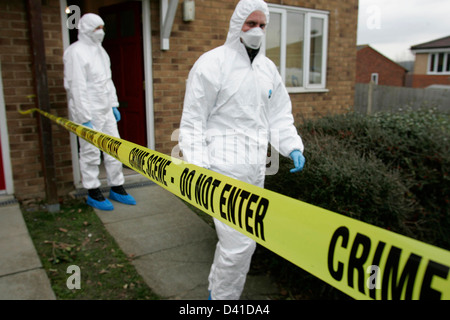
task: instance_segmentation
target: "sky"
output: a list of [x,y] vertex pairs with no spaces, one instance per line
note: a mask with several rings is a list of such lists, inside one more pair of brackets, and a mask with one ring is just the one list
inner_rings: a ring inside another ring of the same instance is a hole
[[438,39],[443,37],[450,36],[450,0],[359,0],[359,11],[357,41],[358,45],[367,44],[392,60],[397,62],[415,59],[410,50],[411,46]]

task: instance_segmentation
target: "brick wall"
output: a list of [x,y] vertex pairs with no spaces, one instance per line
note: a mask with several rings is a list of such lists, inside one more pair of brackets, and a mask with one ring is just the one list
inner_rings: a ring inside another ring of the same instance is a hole
[[359,83],[370,83],[372,73],[378,73],[379,76],[378,85],[399,86],[405,86],[405,80],[406,70],[370,47],[361,48],[357,53],[357,64],[356,71],[357,69],[356,82]]
[[[182,22],[182,1],[178,7],[170,40],[170,51],[160,51],[159,25],[160,23],[159,0],[151,0],[151,8],[155,134],[156,150],[169,155],[177,142],[171,140],[172,133],[179,127],[182,110],[187,76],[192,66],[201,54],[224,43],[226,38],[230,18],[238,0],[206,0],[196,1],[196,20],[191,22]],[[34,94],[33,71],[25,1],[14,1],[0,0],[0,38],[2,71],[13,173],[14,185],[17,198],[36,197],[43,197],[44,193],[37,122],[35,117],[23,116],[18,113],[19,108],[27,109],[35,106],[34,99],[27,97]],[[356,54],[356,30],[358,1],[318,0],[299,1],[295,0],[277,1],[267,1],[273,3],[329,11],[329,30],[327,76],[327,88],[330,92],[320,93],[299,93],[291,95],[296,123],[300,124],[303,118],[343,112],[353,107],[355,78]],[[62,60],[63,50],[59,6],[59,0],[48,0],[43,2],[43,19],[51,113],[67,118],[66,96],[63,86],[63,65]],[[69,132],[53,124],[53,142],[58,192],[63,195],[73,188],[72,168],[69,137]]]
[[[174,130],[178,128],[182,111],[186,80],[190,69],[201,54],[224,43],[227,35],[230,19],[238,0],[205,0],[196,2],[196,21],[188,22],[182,22],[182,7],[178,6],[170,40],[170,51],[160,51],[159,34],[159,1],[152,1],[152,34],[155,124],[156,150],[168,154],[177,143],[171,140],[171,136]],[[329,11],[329,30],[327,80],[327,93],[300,93],[290,94],[293,105],[293,113],[298,125],[304,117],[313,117],[333,113],[341,113],[353,107],[354,101],[354,93],[356,58],[356,36],[358,1],[318,0],[299,1],[294,0],[266,2],[271,3]]]
[[234,10],[237,1],[209,1],[196,1],[196,9],[195,22],[182,22],[182,5],[178,7],[175,18],[170,39],[170,51],[160,51],[160,36],[159,1],[152,1],[151,5],[152,13],[151,19],[152,23],[152,34],[154,90],[154,109],[156,150],[168,154],[177,143],[171,140],[171,135],[179,126],[183,105],[187,77],[190,70],[197,59],[205,52],[221,45],[225,42],[229,24],[229,20]]
[[[34,96],[35,92],[28,20],[25,1],[12,1],[0,0],[0,42],[1,50],[0,54],[8,130],[9,132],[10,148],[15,194],[18,199],[45,197],[42,166],[40,156],[40,146],[38,132],[38,124],[36,116],[23,116],[19,114],[18,109],[25,110],[36,106]],[[63,71],[62,56],[63,50],[58,0],[48,0],[42,7],[48,81],[51,113],[60,116],[67,117],[66,95],[63,85]],[[56,173],[58,191],[60,195],[66,194],[73,185],[72,166],[69,136],[68,132],[57,125],[53,125],[53,142]]]
[[427,87],[431,85],[450,85],[450,75],[437,75],[416,74],[412,75],[412,87],[415,88],[423,88]]

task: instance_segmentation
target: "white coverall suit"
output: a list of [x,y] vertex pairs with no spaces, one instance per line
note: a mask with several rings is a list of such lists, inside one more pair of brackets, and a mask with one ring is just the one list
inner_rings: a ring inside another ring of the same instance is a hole
[[[104,35],[103,30],[93,32],[97,27],[105,25],[103,21],[97,14],[86,14],[79,20],[78,31],[78,40],[67,48],[64,54],[64,85],[67,92],[70,117],[76,123],[83,124],[90,121],[94,129],[115,137],[120,138],[115,117],[113,113],[113,107],[119,106],[115,88],[112,79],[109,56],[101,45],[103,38],[99,33]],[[79,139],[80,147],[80,165],[83,187],[87,189],[99,188],[101,184],[98,178],[100,161],[100,150],[83,139]],[[122,186],[124,181],[121,162],[104,152],[104,163],[107,175],[107,181],[109,186]]]
[[[231,18],[229,31],[225,44],[202,55],[197,61],[189,73],[180,128],[180,148],[186,161],[260,187],[264,186],[267,151],[269,141],[284,156],[288,156],[294,149],[303,152],[303,143],[294,125],[290,98],[274,63],[265,56],[262,48],[252,62],[240,38],[240,33],[244,23],[251,13],[258,10],[265,14],[267,24],[269,19],[269,12],[266,3],[261,0],[242,0],[238,4]],[[239,299],[243,289],[253,253],[256,246],[255,241],[214,218],[217,233],[219,239],[209,277],[209,287],[212,299]]]

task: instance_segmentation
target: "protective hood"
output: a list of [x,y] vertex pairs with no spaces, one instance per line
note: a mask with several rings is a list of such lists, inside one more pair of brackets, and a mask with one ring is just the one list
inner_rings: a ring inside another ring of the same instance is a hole
[[98,26],[104,26],[104,22],[102,18],[96,14],[90,13],[86,13],[88,14],[83,15],[79,21],[78,28],[78,39],[85,42],[92,44],[98,44],[98,42],[95,38],[94,31]]
[[237,5],[233,14],[230,21],[230,26],[225,45],[237,46],[240,42],[240,34],[242,27],[244,23],[247,19],[250,14],[255,11],[261,11],[265,14],[266,18],[266,23],[269,24],[269,10],[267,5],[264,1],[260,0],[241,0]]

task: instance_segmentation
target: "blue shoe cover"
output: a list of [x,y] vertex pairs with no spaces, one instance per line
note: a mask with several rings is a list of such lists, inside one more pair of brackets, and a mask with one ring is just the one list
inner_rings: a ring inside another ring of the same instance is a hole
[[110,190],[109,198],[113,200],[117,201],[124,204],[132,205],[136,205],[136,201],[135,200],[132,196],[128,194],[126,195],[122,195],[113,191],[114,190]]
[[209,290],[209,295],[208,300],[212,300],[211,294],[211,290]]
[[98,209],[106,211],[110,211],[114,210],[114,207],[112,203],[107,199],[106,199],[103,201],[101,201],[95,200],[88,195],[86,203],[91,206]]

